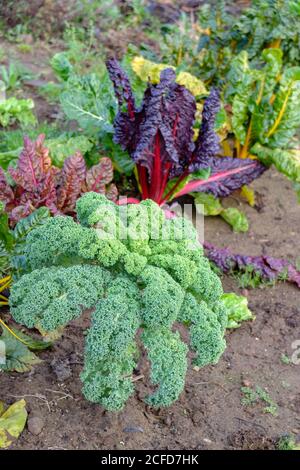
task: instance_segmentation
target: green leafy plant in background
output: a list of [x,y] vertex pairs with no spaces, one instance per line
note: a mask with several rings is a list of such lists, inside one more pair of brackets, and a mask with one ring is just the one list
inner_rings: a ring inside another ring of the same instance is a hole
[[121,22],[124,18],[121,13],[120,6],[114,2],[110,0],[81,0],[80,3],[81,10],[78,16],[78,22],[80,23],[87,20],[89,22],[95,20],[95,15],[104,20],[107,28],[110,28]]
[[96,57],[95,47],[97,43],[95,35],[95,28],[91,22],[84,28],[83,28],[71,23],[67,23],[63,33],[64,45],[64,50],[55,54],[50,61],[50,64],[57,78],[62,82],[68,79],[69,75],[72,73],[82,74],[88,70],[95,72],[99,69],[101,72],[101,61],[98,61]]
[[33,125],[36,123],[36,119],[32,111],[34,107],[34,103],[32,99],[19,99],[15,97],[11,97],[6,99],[0,99],[0,126],[7,127],[17,122],[22,126],[26,127],[27,126]]
[[246,158],[256,142],[271,148],[287,147],[300,124],[299,104],[300,86],[300,67],[294,67],[282,69],[282,50],[276,49],[265,49],[262,54],[266,65],[261,69],[255,69],[250,66],[247,52],[241,52],[232,62],[230,71],[228,75],[228,83],[225,90],[225,100],[232,105],[232,128],[240,147],[237,155],[241,158]]
[[228,84],[225,91],[225,100],[231,104],[231,124],[235,139],[234,147],[239,158],[245,158],[253,156],[260,159],[265,165],[274,164],[279,171],[298,184],[300,180],[300,162],[297,144],[293,143],[293,139],[300,125],[300,67],[293,67],[282,69],[282,50],[272,48],[263,50],[263,57],[266,65],[261,69],[254,69],[249,64],[247,52],[241,52],[232,62],[230,71],[228,75]]
[[112,123],[114,115],[116,112],[116,101],[114,97],[112,88],[110,84],[106,72],[102,78],[95,74],[91,74],[83,76],[73,75],[70,76],[61,95],[60,100],[62,108],[69,119],[77,121],[80,127],[90,134],[112,133]]
[[173,64],[177,67],[181,67],[186,70],[191,70],[194,74],[196,70],[196,66],[199,62],[198,40],[200,31],[199,26],[196,21],[192,21],[189,15],[182,13],[179,19],[176,23],[162,25],[159,46],[159,53],[156,54],[147,47],[144,52],[147,58],[152,58],[156,61],[167,61]]
[[99,194],[89,192],[77,201],[77,224],[71,217],[54,217],[28,235],[24,247],[24,263],[18,279],[13,284],[10,297],[11,314],[17,322],[44,332],[51,332],[64,327],[72,320],[80,316],[82,311],[93,308],[92,319],[86,338],[84,370],[81,375],[84,396],[89,400],[100,404],[109,410],[120,410],[133,392],[133,372],[138,360],[137,333],[142,329],[141,338],[152,364],[151,381],[157,388],[145,401],[153,406],[167,406],[174,402],[183,390],[187,365],[187,345],[183,343],[178,332],[171,329],[179,321],[189,328],[191,349],[197,354],[193,362],[199,366],[217,362],[225,348],[224,334],[227,321],[227,311],[222,301],[222,288],[220,280],[212,271],[197,240],[197,234],[191,222],[181,218],[166,219],[163,210],[151,200],[142,201],[139,205],[117,206]]
[[53,165],[54,165],[60,168],[62,167],[65,160],[71,155],[79,151],[83,155],[84,155],[91,151],[93,147],[93,143],[84,135],[68,135],[68,133],[62,133],[61,135],[55,138],[50,139],[46,139],[45,144],[49,149]]
[[259,386],[254,387],[256,388],[246,387],[242,387],[241,392],[243,393],[243,397],[240,403],[244,406],[252,406],[255,404],[262,403],[265,405],[263,409],[263,413],[268,413],[276,417],[278,413],[278,406],[270,396],[268,392],[264,389]]
[[5,85],[6,91],[12,91],[18,89],[21,85],[23,81],[29,79],[33,78],[33,74],[24,66],[22,64],[11,62],[7,67],[3,65],[0,68],[0,79]]
[[206,84],[219,84],[223,80],[228,68],[233,52],[230,46],[230,29],[234,23],[234,17],[226,12],[225,2],[218,1],[216,5],[205,4],[193,15],[182,13],[178,21],[173,24],[162,24],[159,45],[159,52],[153,52],[149,47],[144,46],[142,52],[144,56],[157,62],[170,62],[180,69],[191,73],[202,78]]
[[[82,134],[91,143],[93,143],[93,147],[90,152],[90,163],[93,164],[97,163],[97,153],[103,155],[110,155],[115,167],[118,172],[130,175],[133,170],[133,165],[129,157],[127,152],[122,151],[119,146],[113,142],[113,124],[117,111],[117,101],[115,97],[113,87],[109,78],[105,65],[101,60],[97,59],[98,64],[97,73],[80,74],[68,59],[67,55],[63,52],[55,55],[51,60],[52,67],[61,84],[59,96],[60,103],[63,111],[68,120],[77,122]],[[144,89],[144,84],[136,86]]]
[[300,444],[296,443],[295,437],[290,434],[288,434],[281,437],[280,438],[276,444],[276,446],[277,450],[281,451],[300,450]]
[[[91,166],[88,161],[93,158],[93,164],[98,163],[100,156],[99,151],[95,148],[93,140],[79,132],[67,131],[60,129],[56,123],[52,125],[45,123],[34,127],[26,128],[26,133],[30,139],[36,140],[40,134],[45,134],[45,145],[49,149],[53,165],[61,168],[66,158],[78,151],[84,156],[88,166]],[[24,131],[21,129],[9,130],[11,131],[4,130],[0,131],[0,165],[5,171],[10,166],[15,166],[23,148]]]
[[[222,0],[216,2],[203,5],[193,17],[183,15],[180,21],[175,25],[162,27],[162,35],[160,45],[160,53],[153,57],[156,61],[163,61],[172,59],[173,63],[203,79],[208,84],[215,84],[222,85],[226,83],[226,76],[233,58],[242,51],[247,51],[250,59],[257,65],[261,65],[261,54],[264,49],[270,47],[281,47],[284,53],[284,65],[293,66],[299,63],[300,25],[300,5],[298,0],[254,0],[248,8],[244,9],[238,14],[233,14],[229,11],[230,3]],[[149,50],[145,53],[150,55]]]
[[248,231],[249,225],[246,215],[237,208],[224,208],[220,200],[211,194],[205,193],[198,193],[194,194],[194,198],[197,211],[201,213],[206,216],[221,216],[232,228],[236,232],[244,232]]
[[299,52],[300,38],[300,29],[299,25],[300,15],[300,5],[299,0],[255,0],[251,2],[251,6],[243,11],[233,26],[231,34],[234,41],[233,45],[235,50],[247,49],[250,57],[258,60],[262,50],[266,47],[281,47],[284,54],[284,62],[289,65],[298,65],[300,58]]

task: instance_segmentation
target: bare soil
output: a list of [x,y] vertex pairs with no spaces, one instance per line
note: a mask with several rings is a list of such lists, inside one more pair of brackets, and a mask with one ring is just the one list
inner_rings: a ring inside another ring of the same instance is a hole
[[[227,349],[219,363],[197,371],[190,367],[184,391],[178,401],[168,409],[155,410],[145,405],[142,399],[151,390],[145,377],[137,381],[135,394],[130,399],[121,413],[105,412],[102,407],[88,402],[82,396],[79,375],[82,368],[84,333],[89,324],[88,315],[66,328],[63,337],[49,350],[38,355],[44,361],[27,374],[0,373],[0,400],[10,404],[22,396],[26,400],[29,417],[39,416],[45,425],[39,435],[34,435],[26,428],[18,440],[12,445],[12,449],[241,449],[273,449],[280,436],[289,433],[300,439],[300,365],[286,364],[282,361],[282,354],[291,357],[293,341],[300,340],[300,294],[296,287],[283,283],[261,289],[247,290],[239,289],[237,281],[224,275],[223,282],[225,292],[234,291],[248,296],[250,308],[256,316],[256,321],[244,323],[239,329],[227,333]],[[217,217],[205,219],[205,239],[219,246],[230,246],[234,251],[253,255],[264,254],[287,257],[295,261],[299,253],[300,211],[291,183],[273,170],[269,170],[253,185],[258,193],[258,208],[253,208],[232,197],[226,200],[225,205],[238,206],[247,213],[251,225],[248,234],[234,234],[226,223]],[[276,416],[265,412],[263,403],[246,406],[242,404],[241,386],[259,386],[266,390],[279,408]],[[35,45],[33,54],[25,57],[28,67],[38,67],[39,73],[45,66],[44,77],[48,79],[47,61],[50,51]],[[54,110],[38,95],[27,87],[27,92],[37,100],[37,113],[40,119],[50,118]],[[142,360],[136,373],[147,377],[148,367],[146,360]]]

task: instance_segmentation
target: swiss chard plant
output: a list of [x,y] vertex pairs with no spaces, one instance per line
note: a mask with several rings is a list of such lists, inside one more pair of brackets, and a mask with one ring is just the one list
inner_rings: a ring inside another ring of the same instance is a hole
[[[58,167],[62,167],[65,159],[71,155],[78,151],[84,156],[88,166],[93,166],[89,164],[91,160],[95,158],[95,162],[99,161],[99,152],[94,154],[94,148],[93,141],[85,135],[81,133],[73,131],[66,131],[57,125],[44,123],[33,127],[26,128],[26,134],[31,140],[35,140],[40,134],[45,134],[45,139],[44,144],[49,150],[51,157],[52,164]],[[2,130],[0,133],[0,166],[6,171],[9,166],[14,166],[17,162],[19,156],[23,148],[24,130],[21,128],[11,130]]]
[[201,128],[195,141],[193,128],[196,114],[196,100],[188,89],[177,83],[175,71],[169,68],[162,70],[159,83],[153,84],[149,83],[141,105],[137,107],[128,77],[115,59],[107,61],[108,70],[114,86],[119,105],[119,110],[114,123],[115,139],[129,154],[135,164],[142,199],[150,198],[160,205],[186,193],[209,192],[217,196],[227,196],[233,191],[252,181],[264,172],[265,166],[256,160],[248,159],[218,158],[219,140],[214,130],[216,115],[220,107],[219,94],[217,88],[212,90],[203,107]]
[[252,68],[249,63],[247,52],[241,52],[232,62],[225,94],[225,99],[231,106],[231,120],[232,128],[235,138],[235,152],[239,158],[248,158],[254,156],[267,165],[274,164],[276,168],[294,182],[300,183],[300,164],[298,144],[292,140],[300,126],[300,67],[289,67],[282,70],[282,51],[277,48],[270,48],[263,51],[265,66],[259,69]]
[[[274,164],[277,169],[298,185],[300,180],[299,171],[299,147],[296,137],[300,124],[300,82],[299,67],[282,67],[282,51],[278,48],[270,48],[264,50],[262,54],[264,65],[257,69],[251,65],[247,52],[243,51],[232,60],[226,83],[223,87],[223,104],[217,114],[211,120],[211,129],[217,133],[220,139],[221,149],[217,154],[245,159],[258,159],[267,167]],[[206,124],[206,104],[202,105],[203,99],[208,93],[203,83],[194,79],[185,80],[186,86],[196,98],[197,109],[196,114],[195,131],[200,139]],[[161,64],[156,64],[141,57],[135,57],[132,61],[132,68],[141,79],[145,80],[148,76],[152,83],[157,83],[159,73],[168,66]],[[243,185],[242,194],[247,200],[254,199],[250,189]],[[176,77],[176,83],[182,83],[182,71]],[[198,122],[202,117],[202,124],[199,133]],[[198,111],[203,108],[202,116]]]
[[143,201],[138,205],[117,206],[102,195],[90,191],[77,201],[77,223],[72,217],[64,216],[51,217],[41,226],[30,232],[23,247],[23,265],[12,287],[9,301],[13,319],[29,328],[36,328],[44,333],[60,330],[87,309],[92,309],[91,325],[86,336],[84,368],[81,377],[85,398],[110,410],[120,410],[134,391],[134,372],[139,360],[138,336],[146,349],[152,368],[150,375],[153,391],[144,401],[155,407],[168,406],[178,398],[183,389],[188,365],[187,358],[188,347],[182,340],[177,328],[178,323],[182,323],[190,331],[190,347],[193,352],[195,365],[200,366],[217,363],[225,348],[224,334],[228,319],[227,310],[222,300],[222,285],[216,274],[211,270],[209,262],[203,255],[203,250],[197,239],[197,234],[191,222],[181,218],[166,219],[163,210],[151,200]]
[[44,135],[40,135],[35,142],[26,137],[24,139],[24,147],[19,157],[16,168],[8,168],[9,179],[0,167],[0,199],[5,205],[5,209],[9,216],[10,225],[14,226],[20,219],[32,213],[34,209],[44,206],[48,208],[53,215],[74,213],[76,201],[80,195],[88,191],[93,191],[105,194],[111,199],[117,199],[117,189],[111,182],[113,178],[113,168],[111,160],[106,157],[101,159],[99,163],[88,169],[82,155],[78,152],[66,159],[61,169],[52,165],[49,151],[44,145]]
[[298,0],[253,0],[249,8],[245,9],[234,23],[231,31],[232,45],[236,52],[246,48],[250,57],[259,61],[260,55],[264,48],[269,47],[281,47],[283,51],[285,64],[289,65],[298,65],[300,58],[299,50],[300,40],[300,29],[299,25],[300,15],[300,5]]
[[230,2],[220,0],[205,4],[192,19],[185,16],[174,26],[163,28],[160,49],[160,53],[155,57],[159,61],[170,60],[182,69],[187,70],[196,75],[200,74],[206,84],[216,84],[220,85],[226,83],[226,77],[232,59],[242,51],[246,51],[257,66],[261,63],[261,53],[265,48],[274,47],[281,47],[284,53],[283,59],[285,65],[292,66],[299,64],[300,24],[300,8],[298,0],[254,0],[249,7],[244,9],[238,14],[231,14]]

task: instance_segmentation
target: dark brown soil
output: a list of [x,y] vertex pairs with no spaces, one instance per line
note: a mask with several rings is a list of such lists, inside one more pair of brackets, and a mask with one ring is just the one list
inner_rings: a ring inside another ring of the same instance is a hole
[[[40,434],[34,435],[26,428],[12,449],[231,449],[273,449],[278,438],[288,432],[300,441],[300,365],[286,364],[282,361],[282,354],[291,357],[293,341],[300,340],[300,295],[296,287],[283,283],[272,287],[243,291],[248,296],[250,308],[256,316],[256,321],[243,324],[238,330],[227,333],[228,348],[218,364],[196,371],[191,367],[188,373],[185,389],[177,403],[167,409],[155,410],[147,407],[141,399],[150,390],[144,378],[136,382],[136,392],[119,415],[105,411],[100,406],[89,403],[82,396],[79,376],[83,359],[83,331],[89,326],[88,315],[66,328],[63,338],[54,345],[52,349],[40,354],[43,363],[34,367],[30,374],[0,373],[0,399],[9,404],[22,397],[26,400],[29,417],[38,416],[43,420],[44,426]],[[238,206],[247,213],[251,226],[247,234],[234,234],[226,223],[218,218],[206,218],[205,223],[205,235],[207,240],[219,246],[230,246],[233,250],[253,255],[264,254],[289,257],[295,261],[299,252],[300,212],[292,186],[285,178],[272,170],[265,173],[254,185],[259,195],[260,210],[255,209],[233,198],[227,199],[225,205]],[[278,407],[277,417],[265,412],[263,403],[246,406],[241,404],[241,387],[246,385],[252,387],[259,386],[266,390]],[[40,118],[49,117],[52,111],[44,100],[38,99],[37,111]],[[224,276],[223,281],[225,291],[242,292],[236,281]],[[46,63],[47,55],[46,51],[43,59],[35,57],[36,66]],[[141,363],[140,374],[146,373],[147,363]]]

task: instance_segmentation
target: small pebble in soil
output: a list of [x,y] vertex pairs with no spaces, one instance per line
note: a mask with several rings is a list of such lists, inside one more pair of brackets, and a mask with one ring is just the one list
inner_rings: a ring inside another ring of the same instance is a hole
[[138,426],[126,426],[123,430],[123,432],[130,433],[134,433],[139,432],[143,433],[144,431],[144,429],[142,427]]
[[197,411],[193,414],[192,419],[193,423],[196,425],[200,423],[202,420],[203,422],[203,413],[199,412],[201,411]]
[[171,416],[166,416],[163,421],[166,426],[171,426],[172,422],[172,420]]
[[241,292],[242,295],[246,297],[248,297],[249,293],[250,292],[246,289],[243,289]]
[[212,441],[211,440],[207,438],[203,438],[203,442],[205,442],[207,444],[212,444]]
[[43,419],[37,416],[33,416],[28,419],[27,426],[30,433],[34,435],[39,435],[41,432],[45,424]]
[[245,387],[251,387],[252,385],[252,384],[249,380],[245,379],[242,381],[242,385]]

